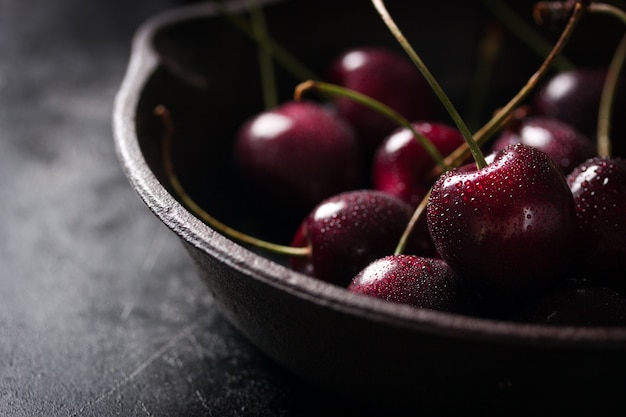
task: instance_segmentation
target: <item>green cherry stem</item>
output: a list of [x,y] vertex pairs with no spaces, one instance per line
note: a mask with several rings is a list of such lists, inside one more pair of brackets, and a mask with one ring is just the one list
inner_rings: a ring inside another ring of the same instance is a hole
[[598,115],[597,148],[599,157],[609,157],[611,154],[611,141],[610,124],[612,117],[613,104],[616,88],[623,65],[626,58],[626,35],[624,35],[620,41],[613,57],[609,65],[608,70],[601,94]]
[[476,140],[481,143],[487,140],[500,128],[502,123],[507,119],[517,106],[531,93],[541,80],[548,72],[556,58],[563,49],[584,13],[585,9],[581,2],[577,1],[571,16],[565,28],[562,32],[559,38],[546,58],[542,63],[537,71],[531,76],[527,82],[513,98],[502,108],[498,111],[494,117],[483,126],[476,134]]
[[[610,126],[612,118],[613,105],[616,88],[626,57],[626,35],[623,35],[614,53],[608,68],[606,78],[603,85],[598,112],[597,141],[597,147],[598,155],[602,157],[609,157],[611,154],[611,137]],[[621,9],[613,5],[602,3],[592,3],[589,7],[589,12],[609,14],[619,19],[626,25],[626,13]]]
[[381,102],[361,93],[335,84],[319,81],[308,80],[297,85],[294,92],[294,99],[299,102],[305,93],[309,91],[314,90],[332,97],[343,97],[364,105],[374,110],[397,124],[410,130],[414,136],[430,155],[436,163],[440,165],[446,171],[448,167],[444,165],[444,158],[435,146],[426,137],[415,130],[410,121],[390,107]]
[[251,29],[255,37],[262,46],[261,48],[258,48],[258,55],[261,79],[261,83],[263,91],[264,107],[268,109],[274,108],[278,103],[278,97],[276,83],[272,50],[272,45],[268,38],[267,28],[264,13],[260,5],[258,0],[248,0],[248,6],[251,16]]
[[408,240],[417,223],[425,211],[432,189],[429,189],[425,196],[422,199],[419,204],[414,211],[411,218],[408,223],[402,235],[396,248],[394,253],[395,255],[402,254],[404,251]]
[[621,20],[626,25],[626,11],[614,5],[606,3],[600,2],[592,2],[588,7],[589,12],[598,13],[609,14]]
[[[576,1],[567,24],[556,43],[554,45],[550,53],[542,63],[537,71],[531,76],[527,82],[511,100],[503,107],[499,109],[496,113],[474,136],[476,142],[481,145],[493,136],[502,126],[510,116],[515,109],[521,104],[534,89],[548,72],[553,62],[563,49],[586,10],[587,6],[580,1]],[[444,159],[447,166],[457,166],[467,159],[470,153],[467,144],[463,144]],[[432,174],[435,177],[441,174],[441,170],[437,166]]]
[[[371,0],[375,8],[390,31],[420,71],[434,92],[437,96],[463,136],[479,169],[487,165],[483,154],[479,146],[475,141],[471,132],[447,95],[420,57],[415,51],[402,33],[389,13],[382,0]],[[447,166],[447,164],[440,164],[440,166]]]
[[269,242],[253,237],[230,227],[218,220],[207,212],[189,196],[176,174],[171,156],[171,142],[174,135],[174,126],[168,109],[164,105],[159,105],[154,110],[154,114],[162,120],[164,127],[164,132],[161,144],[161,148],[163,164],[169,184],[184,206],[209,226],[228,237],[240,242],[275,253],[292,256],[307,256],[310,252],[310,247],[299,247],[287,246]]
[[222,5],[220,5],[220,13],[224,16],[238,29],[252,40],[257,43],[260,48],[262,48],[273,56],[275,60],[281,64],[284,69],[297,79],[301,81],[312,79],[322,79],[318,75],[313,72],[303,64],[291,53],[268,34],[267,33],[263,41],[257,38],[249,23],[244,20],[239,16],[235,15]]

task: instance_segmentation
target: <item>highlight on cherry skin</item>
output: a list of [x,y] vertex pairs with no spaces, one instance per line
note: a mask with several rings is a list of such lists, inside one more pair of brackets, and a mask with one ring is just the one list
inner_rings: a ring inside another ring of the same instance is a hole
[[[532,107],[536,115],[560,120],[570,125],[587,137],[595,139],[598,126],[598,110],[604,85],[609,67],[590,67],[582,66],[569,70],[560,72],[549,78],[534,94],[532,100]],[[618,116],[611,119],[611,126],[614,156],[626,157],[626,119],[620,116],[626,109],[626,76],[622,75],[614,91],[613,112]]]
[[408,305],[419,308],[424,308],[447,312],[466,313],[474,300],[469,297],[469,292],[464,291],[462,282],[443,259],[422,257],[414,255],[389,255],[372,262],[357,274],[347,287],[349,291]]
[[[372,187],[398,197],[415,208],[425,196],[436,178],[430,178],[429,172],[436,166],[434,160],[419,143],[408,128],[398,128],[385,138],[374,154],[372,165]],[[463,144],[464,140],[458,129],[439,122],[419,121],[412,124],[415,130],[426,137],[437,149],[443,155],[447,155]]]
[[[433,94],[420,72],[406,56],[388,48],[369,46],[350,48],[336,56],[327,66],[325,73],[327,81],[364,94],[389,106],[409,120],[428,120],[436,115],[436,102]],[[333,100],[337,113],[351,123],[362,140],[365,155],[369,158],[386,135],[398,127],[396,124],[375,111],[349,99],[339,97]]]
[[251,190],[269,200],[278,200],[278,204],[284,204],[309,209],[323,199],[340,192],[360,187],[362,177],[359,145],[353,127],[335,113],[318,103],[307,101],[288,101],[275,108],[261,112],[245,122],[238,132],[235,141],[234,153],[239,172]]
[[515,122],[504,129],[500,135],[492,144],[490,148],[492,152],[500,151],[510,144],[521,143],[531,146],[544,152],[560,167],[564,174],[568,174],[579,164],[596,155],[596,144],[588,137],[569,124],[558,119],[544,116],[531,116]]
[[507,147],[495,155],[494,161],[483,169],[473,170],[451,170],[441,176],[433,186],[426,212],[428,227],[437,251],[461,278],[469,281],[495,302],[510,304],[557,282],[566,269],[570,258],[569,246],[574,230],[575,213],[573,197],[562,172],[545,153],[524,144],[515,144]]
[[[293,269],[312,275],[319,279],[345,287],[360,270],[376,259],[393,253],[412,215],[412,209],[408,204],[393,196],[376,190],[364,189],[350,191],[328,198],[315,207],[304,220],[295,234],[291,244],[296,247],[310,247],[310,254],[306,257],[290,257],[290,264]],[[430,252],[432,247],[426,234],[413,234],[406,248],[411,253]]]
[[597,283],[609,286],[622,292],[626,291],[626,278],[623,273],[626,269],[626,201],[626,160],[618,157],[593,157],[578,166],[567,176],[567,182],[573,194],[576,210],[576,246],[575,256],[577,273]]

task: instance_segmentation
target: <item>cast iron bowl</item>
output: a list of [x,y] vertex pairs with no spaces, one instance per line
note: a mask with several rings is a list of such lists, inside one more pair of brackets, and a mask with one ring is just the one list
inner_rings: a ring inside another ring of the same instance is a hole
[[[355,294],[288,269],[280,258],[272,258],[232,241],[208,227],[183,206],[171,192],[161,158],[162,123],[153,113],[155,106],[163,104],[170,110],[176,128],[171,156],[185,189],[207,210],[226,223],[253,234],[277,240],[289,238],[297,218],[262,210],[241,190],[230,162],[231,143],[237,126],[262,108],[256,45],[219,14],[214,4],[206,3],[178,8],[150,19],[137,31],[127,72],[115,101],[114,132],[116,149],[127,178],[151,211],[181,239],[222,313],[246,337],[270,358],[300,377],[350,397],[386,405],[427,409],[477,411],[501,408],[539,410],[547,409],[564,410],[607,404],[623,408],[622,393],[626,385],[626,328],[558,327],[504,322],[413,308]],[[266,17],[272,35],[310,67],[319,70],[330,57],[350,46],[377,44],[398,47],[369,2],[264,1]],[[415,2],[390,1],[387,7],[455,101],[462,101],[474,63],[476,46],[488,17],[473,2],[430,2],[427,8]],[[494,76],[487,109],[504,103],[539,65],[538,57],[509,37]],[[279,90],[288,98],[297,82],[279,70]],[[246,1],[230,6],[234,14],[242,10]],[[605,59],[596,48],[593,56]]]

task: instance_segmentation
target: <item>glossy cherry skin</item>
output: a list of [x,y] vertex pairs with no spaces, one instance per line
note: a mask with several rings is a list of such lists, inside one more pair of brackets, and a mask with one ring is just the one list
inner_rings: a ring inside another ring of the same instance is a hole
[[239,171],[246,182],[259,195],[263,195],[266,200],[274,199],[277,205],[285,204],[291,207],[305,207],[307,211],[324,199],[339,192],[360,187],[362,178],[359,145],[354,132],[349,124],[316,102],[291,102],[285,103],[274,109],[260,113],[247,121],[237,133],[235,145],[235,156]]
[[432,239],[439,254],[461,278],[469,281],[489,297],[500,297],[512,300],[551,284],[558,280],[570,257],[569,242],[573,235],[575,215],[573,198],[562,172],[545,153],[521,143],[507,147],[495,155],[493,162],[479,170],[451,170],[444,174],[435,182],[427,207],[427,220]]
[[[416,208],[436,179],[430,177],[430,173],[435,166],[434,160],[426,150],[418,141],[408,128],[400,128],[391,133],[378,148],[375,154],[372,166],[372,184],[375,189],[386,192],[399,198]],[[464,138],[457,129],[444,124],[426,121],[412,122],[413,128],[428,139],[439,151],[444,157],[464,143]]]
[[[607,67],[580,67],[572,70],[560,72],[546,81],[536,93],[533,100],[533,109],[536,114],[559,119],[573,126],[588,137],[595,139],[597,131],[599,104],[607,71]],[[626,80],[622,76],[615,93],[615,101],[613,105],[613,118],[611,126],[614,155],[626,156],[626,120],[621,116],[626,108]]]
[[565,174],[569,174],[573,168],[588,159],[596,155],[596,145],[591,139],[569,124],[554,118],[535,116],[525,118],[516,123],[510,128],[504,130],[491,146],[491,150],[496,152],[511,144],[522,143],[537,148],[545,153],[562,169]]
[[[311,252],[308,258],[291,257],[290,262],[291,268],[344,287],[368,264],[374,260],[393,253],[412,215],[412,209],[404,202],[383,192],[367,189],[346,192],[326,199],[321,203],[305,218],[295,234],[292,242],[292,246],[309,246]],[[407,247],[406,253],[415,253],[416,244],[413,238]]]
[[626,326],[626,298],[614,290],[583,279],[567,279],[548,291],[543,292],[539,296],[518,312],[517,320],[534,323],[558,325],[581,326]]
[[426,258],[413,255],[390,255],[374,261],[357,274],[348,287],[349,291],[359,293],[393,302],[405,304],[415,307],[452,312],[460,312],[465,310],[462,283],[446,262],[440,259]]
[[607,158],[595,157],[578,166],[566,179],[573,194],[576,208],[578,255],[577,269],[587,272],[587,276],[621,291],[626,291],[626,278],[623,274],[626,270],[626,160],[619,158]]
[[[409,120],[426,120],[434,117],[436,107],[433,93],[418,69],[405,55],[381,47],[363,47],[348,50],[333,59],[329,65],[326,75],[328,81],[367,95],[389,106]],[[334,102],[340,115],[350,122],[364,142],[367,155],[371,155],[382,141],[397,125],[382,115],[352,100],[345,98],[338,98]]]

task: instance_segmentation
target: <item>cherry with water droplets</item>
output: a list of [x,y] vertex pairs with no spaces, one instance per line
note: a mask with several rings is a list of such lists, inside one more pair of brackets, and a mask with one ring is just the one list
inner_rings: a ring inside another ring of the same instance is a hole
[[513,123],[511,127],[504,130],[491,146],[491,151],[496,152],[511,144],[522,143],[536,148],[545,153],[567,174],[576,166],[588,159],[596,155],[596,145],[591,139],[569,124],[554,118],[539,116],[531,116]]
[[571,255],[569,243],[574,231],[575,215],[573,198],[562,172],[546,154],[527,145],[515,144],[507,147],[496,154],[494,160],[482,169],[451,170],[441,176],[434,184],[426,210],[428,227],[438,253],[460,277],[472,283],[488,298],[502,298],[504,302],[523,298],[528,294],[552,284],[560,279]]
[[[328,198],[315,207],[303,221],[293,237],[292,246],[310,248],[310,257],[291,257],[290,264],[293,269],[341,286],[347,286],[357,273],[374,260],[394,253],[396,247],[412,215],[412,209],[408,204],[386,193],[369,189],[350,191]],[[412,253],[419,244],[411,240],[407,246],[406,253]]]
[[423,257],[412,255],[389,255],[372,262],[356,275],[348,287],[349,291],[415,307],[452,312],[465,312],[467,301],[465,297],[462,282],[446,262],[440,259]]
[[596,157],[586,161],[574,169],[566,178],[573,195],[576,209],[577,229],[576,241],[578,245],[577,264],[579,269],[588,272],[589,278],[626,292],[626,279],[623,275],[626,268],[626,160],[619,158]]

